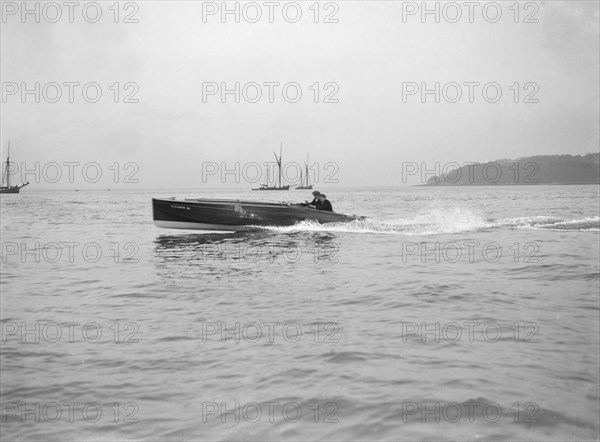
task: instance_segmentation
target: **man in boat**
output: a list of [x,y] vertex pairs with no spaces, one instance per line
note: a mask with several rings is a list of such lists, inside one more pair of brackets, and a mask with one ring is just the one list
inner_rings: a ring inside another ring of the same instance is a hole
[[316,210],[333,211],[332,206],[329,200],[327,200],[326,195],[321,193],[317,196],[318,200],[315,206]]
[[313,200],[309,203],[308,201],[305,201],[305,203],[301,203],[302,206],[308,206],[314,208],[317,204],[319,202],[319,198],[320,192],[318,191],[314,191],[312,192],[313,196]]

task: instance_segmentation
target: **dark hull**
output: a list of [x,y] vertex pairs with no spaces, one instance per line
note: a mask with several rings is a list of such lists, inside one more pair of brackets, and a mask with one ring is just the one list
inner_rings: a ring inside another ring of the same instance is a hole
[[268,191],[287,190],[289,190],[290,185],[285,185],[287,186],[277,187],[268,187],[264,186],[260,188],[254,189],[251,190]]
[[17,194],[19,193],[21,188],[24,187],[30,183],[26,183],[20,186],[15,186],[5,187],[7,186],[0,187],[0,194]]
[[310,220],[321,223],[348,222],[358,219],[358,217],[341,214],[333,212],[321,211],[296,204],[268,203],[249,201],[205,199],[184,200],[168,199],[153,199],[153,219],[156,226],[167,228],[205,230],[237,231],[266,226],[290,226],[302,221]]

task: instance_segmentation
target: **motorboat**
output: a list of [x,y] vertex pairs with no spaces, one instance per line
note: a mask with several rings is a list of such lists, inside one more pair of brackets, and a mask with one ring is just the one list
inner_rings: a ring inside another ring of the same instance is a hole
[[345,223],[364,218],[357,216],[316,209],[302,204],[279,202],[264,202],[229,199],[164,199],[152,198],[154,225],[164,228],[221,231],[243,231],[268,226],[290,226],[303,221],[311,221],[323,224],[328,223]]

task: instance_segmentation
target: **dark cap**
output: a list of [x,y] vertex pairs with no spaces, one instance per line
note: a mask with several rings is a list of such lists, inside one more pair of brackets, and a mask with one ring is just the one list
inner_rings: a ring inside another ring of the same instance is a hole
[[311,193],[315,196],[317,196],[321,193],[318,191],[314,191]]

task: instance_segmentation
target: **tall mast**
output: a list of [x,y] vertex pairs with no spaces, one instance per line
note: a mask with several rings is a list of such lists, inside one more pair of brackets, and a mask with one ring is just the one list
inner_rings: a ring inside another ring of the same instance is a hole
[[10,187],[10,163],[9,159],[10,151],[10,140],[8,143],[8,150],[6,164],[6,173],[5,171],[6,177],[6,182],[7,187]]
[[279,186],[281,189],[281,175],[282,157],[282,143],[281,141],[280,148],[279,165]]
[[309,184],[309,170],[308,161],[309,163],[308,157],[308,153],[307,155],[307,160],[305,164],[306,176],[306,185],[308,188]]
[[281,142],[280,151],[280,156],[278,157],[274,151],[274,154],[275,158],[278,165],[279,173],[279,186],[281,189],[281,169],[282,161],[281,163],[282,151],[282,144]]

